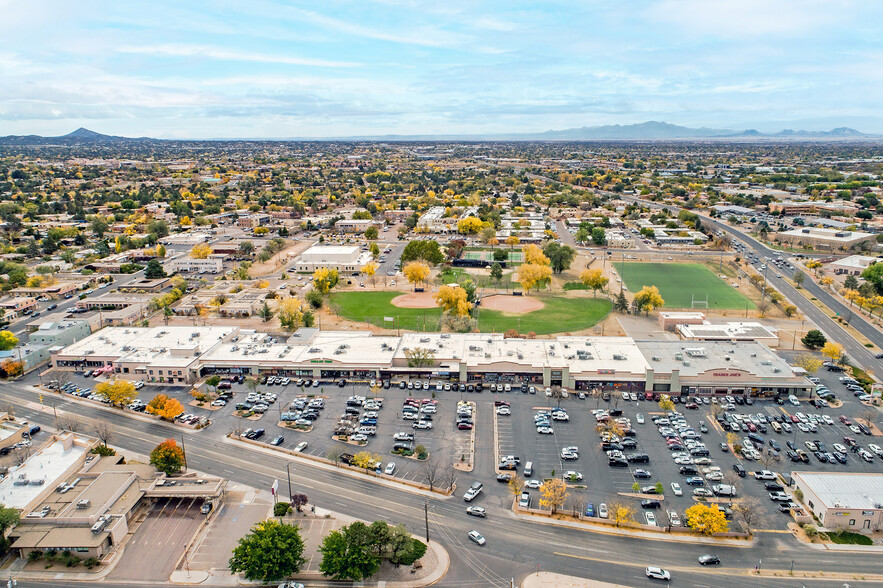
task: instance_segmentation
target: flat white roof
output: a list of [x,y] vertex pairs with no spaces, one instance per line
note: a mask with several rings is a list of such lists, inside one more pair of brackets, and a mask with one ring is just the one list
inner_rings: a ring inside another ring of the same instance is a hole
[[883,473],[858,473],[854,474],[843,472],[830,473],[824,472],[793,472],[792,477],[798,480],[802,480],[805,486],[818,496],[827,508],[834,508],[876,510],[883,509]]
[[874,234],[863,232],[853,232],[833,229],[817,228],[799,228],[780,233],[780,235],[786,235],[792,237],[798,237],[824,239],[839,242],[850,242],[862,239],[870,238]]
[[[57,481],[73,463],[87,451],[87,447],[74,444],[66,450],[62,441],[55,441],[37,453],[29,457],[25,463],[20,466],[14,466],[10,468],[8,476],[0,482],[0,503],[10,507],[24,509],[42,492],[47,488],[57,486]],[[15,480],[26,480],[30,481],[43,480],[43,484],[14,485]]]

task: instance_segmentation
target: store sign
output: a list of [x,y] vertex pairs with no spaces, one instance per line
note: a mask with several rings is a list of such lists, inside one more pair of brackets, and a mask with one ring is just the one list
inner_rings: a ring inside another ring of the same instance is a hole
[[745,374],[742,372],[712,372],[711,376],[715,377],[736,378],[742,377]]
[[873,516],[875,513],[875,511],[862,511],[862,516]]
[[313,359],[309,361],[311,362],[309,363],[318,364],[331,364],[333,360],[327,359]]
[[615,374],[615,370],[613,369],[599,369],[597,374],[611,375]]

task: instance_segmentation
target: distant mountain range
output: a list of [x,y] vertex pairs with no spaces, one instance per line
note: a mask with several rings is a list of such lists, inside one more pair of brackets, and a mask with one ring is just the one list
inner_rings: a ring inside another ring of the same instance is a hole
[[[739,131],[727,129],[694,128],[653,121],[628,125],[608,125],[555,130],[536,133],[510,133],[467,135],[383,135],[313,138],[295,138],[289,140],[398,141],[490,141],[494,140],[511,141],[605,141],[688,140],[838,140],[883,138],[879,135],[866,134],[848,127],[838,127],[829,131],[783,130],[776,133],[762,133],[753,129]],[[11,135],[0,138],[0,146],[105,145],[157,142],[175,142],[145,137],[135,138],[105,135],[82,127],[69,134],[57,137],[44,137],[36,135]],[[281,139],[267,139],[275,142]]]

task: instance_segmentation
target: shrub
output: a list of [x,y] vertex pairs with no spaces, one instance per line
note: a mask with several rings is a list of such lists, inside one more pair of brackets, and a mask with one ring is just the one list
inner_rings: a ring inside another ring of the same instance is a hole
[[815,526],[807,523],[803,525],[803,529],[807,537],[811,539],[814,538],[818,535],[818,531]]
[[100,445],[93,448],[90,453],[95,454],[102,456],[113,456],[117,454],[115,450],[104,445]]
[[279,501],[274,506],[274,516],[280,517],[288,514],[292,510],[291,506],[289,502]]
[[91,569],[96,566],[100,563],[98,559],[94,557],[89,557],[91,558],[88,558],[83,561],[83,565],[89,569]]
[[28,553],[28,562],[30,563],[34,562],[38,560],[43,556],[42,552],[35,550],[33,550]]

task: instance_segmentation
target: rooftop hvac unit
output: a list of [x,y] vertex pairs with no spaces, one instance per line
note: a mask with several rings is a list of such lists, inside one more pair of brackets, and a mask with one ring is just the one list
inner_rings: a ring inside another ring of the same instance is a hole
[[430,338],[426,337],[422,338],[420,338],[419,341],[421,343],[428,343],[430,342]]
[[619,361],[623,361],[627,359],[626,356],[619,354],[614,354],[613,357],[613,359]]
[[440,338],[444,339],[448,339],[450,338],[450,334],[446,333],[447,334],[442,334],[441,333]]
[[91,505],[91,500],[89,499],[82,499],[77,501],[76,505],[78,510],[79,509],[86,509],[90,507]]
[[656,362],[660,361],[660,357],[656,356],[651,357],[652,361],[656,361]]
[[683,361],[682,365],[686,367],[688,367],[690,366],[690,362],[686,361]]

